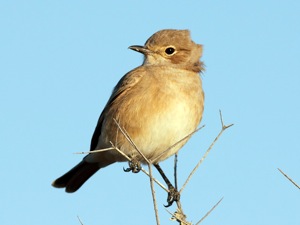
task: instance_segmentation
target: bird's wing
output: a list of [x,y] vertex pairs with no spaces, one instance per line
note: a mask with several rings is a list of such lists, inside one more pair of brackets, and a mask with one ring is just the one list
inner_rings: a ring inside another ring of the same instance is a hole
[[113,103],[117,98],[123,95],[134,86],[138,83],[144,74],[144,71],[143,67],[137,67],[137,68],[129,72],[122,77],[113,90],[112,94],[107,103],[100,116],[96,127],[91,140],[90,151],[92,151],[96,149],[101,132],[102,126],[106,112],[108,109]]

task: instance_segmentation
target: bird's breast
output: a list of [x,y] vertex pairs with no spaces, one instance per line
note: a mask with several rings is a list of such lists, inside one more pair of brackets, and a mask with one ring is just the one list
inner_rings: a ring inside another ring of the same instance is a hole
[[[177,152],[188,139],[181,142],[173,148],[164,153],[164,151],[177,142],[196,129],[202,117],[204,100],[204,95],[202,89],[200,76],[196,73],[190,72],[183,70],[153,70],[143,76],[140,81],[123,95],[116,103],[115,108],[111,113],[118,122],[147,158],[156,162],[163,160]],[[139,153],[137,153],[121,132],[111,132],[108,138],[115,141],[118,147],[128,155],[131,155],[139,158]]]

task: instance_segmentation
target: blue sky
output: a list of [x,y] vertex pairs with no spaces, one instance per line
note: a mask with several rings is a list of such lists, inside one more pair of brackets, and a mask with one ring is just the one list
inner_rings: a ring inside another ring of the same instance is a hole
[[[234,225],[261,224],[298,224],[300,220],[299,207],[299,190],[278,172],[278,166],[300,184],[299,166],[300,154],[299,144],[300,108],[299,70],[300,40],[300,2],[295,0],[279,1],[275,0],[255,1],[150,1],[107,2],[91,1],[0,1],[0,90],[1,109],[0,124],[1,155],[0,218],[1,224],[66,224],[78,224],[77,215],[85,225],[100,224],[154,224],[155,221],[148,178],[143,175],[121,172],[127,164],[116,164],[100,171],[75,194],[67,194],[50,186],[52,180],[74,166],[83,157],[72,153],[88,150],[90,139],[99,116],[115,84],[125,73],[141,64],[143,56],[126,48],[131,45],[144,43],[150,35],[161,29],[169,28],[190,30],[194,41],[204,45],[203,61],[207,67],[203,77],[203,84],[206,95],[205,111],[202,123],[207,126],[195,135],[179,154],[179,184],[183,183],[188,174],[220,130],[219,109],[223,112],[224,122],[236,124],[225,132],[182,194],[182,204],[189,221],[197,222],[222,196],[223,202],[202,224],[230,224]],[[162,224],[172,224],[167,220],[170,216],[164,209],[166,194],[156,186],[161,220]],[[173,158],[161,164],[171,177]]]

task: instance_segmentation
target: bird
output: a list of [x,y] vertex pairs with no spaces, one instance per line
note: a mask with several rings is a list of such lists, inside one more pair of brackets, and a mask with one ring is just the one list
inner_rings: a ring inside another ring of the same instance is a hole
[[[204,70],[204,64],[200,59],[202,55],[203,47],[193,41],[189,30],[165,29],[155,33],[142,45],[133,45],[128,48],[144,55],[143,63],[123,76],[114,88],[111,95],[100,116],[91,140],[90,151],[105,149],[110,149],[88,154],[76,166],[60,177],[53,181],[52,186],[58,188],[64,188],[67,193],[75,192],[94,174],[99,170],[116,162],[125,162],[129,160],[123,154],[139,163],[146,164],[145,160],[129,141],[128,136],[132,140],[142,154],[159,169],[159,163],[178,152],[188,140],[189,137],[182,139],[197,129],[201,121],[204,109],[204,92],[202,88],[202,79],[201,74]],[[110,148],[112,144],[124,154]],[[127,138],[124,132],[128,134]]]

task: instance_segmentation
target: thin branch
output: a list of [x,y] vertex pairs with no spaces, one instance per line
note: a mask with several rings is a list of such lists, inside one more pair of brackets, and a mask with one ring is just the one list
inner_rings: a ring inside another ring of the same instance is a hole
[[136,149],[137,149],[137,147],[129,135],[125,129],[123,129],[115,118],[113,118],[113,119],[115,123],[118,127],[119,129],[125,137],[130,144]]
[[109,148],[98,149],[96,150],[84,152],[76,152],[73,154],[92,154],[106,151],[113,150],[115,149],[113,147],[109,147]]
[[223,118],[221,110],[219,110],[220,118],[222,126],[223,131],[224,130],[234,125],[235,124],[224,125],[223,120]]
[[196,225],[200,224],[214,209],[218,206],[223,199],[223,197],[208,211],[195,225]]
[[[177,220],[180,224],[181,225],[192,225],[192,223],[186,221],[186,217],[180,210],[175,212],[174,214],[169,211],[166,209],[167,212],[172,215],[171,221],[172,220]],[[211,212],[220,204],[223,199],[223,196],[206,214],[194,225],[199,225],[204,219],[208,217]]]
[[[169,192],[169,190],[160,182],[156,179],[157,178],[152,177],[153,181],[155,182],[163,189],[167,192]],[[141,168],[142,173],[143,171],[150,179],[150,175],[145,169]]]
[[[125,154],[117,147],[111,142],[110,142],[114,149],[124,156],[128,161],[132,161],[130,160],[132,159]],[[168,192],[168,189],[156,179],[153,177],[151,178],[163,189],[167,192]],[[145,169],[141,167],[141,171],[145,173],[146,175],[150,177],[150,175]]]
[[122,133],[128,141],[134,148],[143,158],[148,164],[151,163],[147,158],[139,149],[129,135],[126,130],[122,128],[115,118],[113,118],[114,121]]
[[84,225],[82,221],[80,219],[78,215],[77,217],[81,225]]
[[[148,165],[149,170],[149,174],[143,169],[141,168],[142,171],[149,176],[150,180],[150,185],[152,196],[154,207],[156,221],[157,225],[160,225],[160,223],[157,205],[155,192],[154,185],[153,181],[154,181],[160,185],[163,189],[169,191],[164,186],[153,178],[152,173],[152,162],[148,159],[146,157],[139,149],[129,135],[125,129],[123,129],[117,121],[115,118],[114,121],[120,130],[127,140],[134,148],[143,158]],[[114,147],[120,152],[121,152],[115,145]],[[131,161],[131,160],[132,159],[128,160]],[[129,158],[128,155],[127,157]]]
[[160,225],[160,223],[158,211],[157,205],[155,192],[153,179],[152,172],[152,164],[148,164],[149,171],[150,183],[151,190],[153,202],[155,214],[156,221],[157,225]]
[[110,143],[114,149],[115,150],[117,151],[129,161],[131,161],[131,158],[122,151],[110,141]]
[[218,135],[217,136],[207,150],[203,156],[194,168],[190,174],[182,187],[179,192],[181,193],[184,189],[190,180],[192,176],[196,171],[198,168],[202,163],[209,153],[224,131],[228,128],[234,125],[232,124],[225,126],[223,122],[221,111],[220,112],[220,116],[222,128]]
[[[120,125],[115,118],[114,121],[123,135],[126,139],[131,145],[142,157],[147,164],[150,172],[148,172],[142,168],[141,169],[150,179],[150,185],[152,196],[155,214],[156,221],[157,225],[160,225],[160,223],[158,211],[155,191],[154,186],[154,181],[162,188],[169,193],[169,190],[157,180],[152,176],[152,161],[154,161],[183,141],[191,137],[195,133],[204,127],[204,125],[197,129],[180,140],[171,146],[169,147],[153,160],[149,160],[139,149],[134,142],[125,129],[120,126]],[[228,128],[234,124],[227,125],[226,127],[223,123],[222,115],[220,110],[220,116],[222,125],[222,129],[211,145],[209,147],[206,152],[202,158],[198,163],[189,176],[180,191],[181,193],[194,173],[206,157],[212,148],[223,132]],[[192,223],[186,221],[186,217],[182,209],[180,201],[176,201],[177,205],[177,210],[172,216],[182,225],[191,225]],[[75,154],[86,154],[102,152],[111,150],[115,150],[125,157],[128,161],[132,161],[132,159],[111,142],[110,143],[112,147],[96,150],[88,152],[78,152]],[[177,190],[177,161],[178,163],[177,152],[174,161],[174,174],[175,186]],[[223,198],[214,206],[196,225],[200,223],[216,208]],[[78,216],[78,219],[82,225],[83,224]]]
[[300,189],[300,186],[295,182],[286,174],[279,168],[277,168],[287,179],[299,189]]

